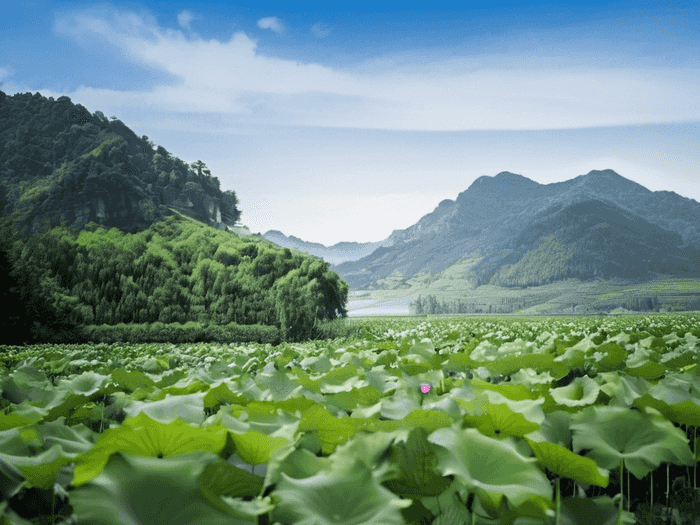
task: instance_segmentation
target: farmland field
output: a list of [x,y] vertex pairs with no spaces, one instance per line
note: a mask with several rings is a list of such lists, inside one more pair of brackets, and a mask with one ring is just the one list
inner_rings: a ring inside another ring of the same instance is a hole
[[650,314],[619,317],[415,317],[355,318],[347,321],[358,332],[351,338],[276,345],[246,344],[41,345],[26,347],[0,347],[0,523],[158,524],[458,524],[569,524],[664,523],[668,511],[678,523],[700,523],[700,498],[696,486],[696,428],[700,423],[700,314]]

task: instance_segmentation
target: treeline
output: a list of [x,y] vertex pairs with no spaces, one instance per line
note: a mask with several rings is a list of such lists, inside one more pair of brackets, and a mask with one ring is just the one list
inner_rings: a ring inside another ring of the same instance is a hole
[[5,270],[14,284],[4,291],[6,298],[24,306],[5,328],[36,332],[38,323],[54,332],[89,325],[200,323],[204,325],[256,325],[277,327],[281,340],[302,340],[313,335],[319,322],[345,317],[348,287],[323,261],[278,247],[261,238],[240,238],[229,232],[219,231],[182,216],[170,216],[139,233],[127,233],[90,223],[79,233],[71,232],[64,224],[25,239],[18,235],[9,218],[2,219],[3,249]]
[[[497,313],[511,313],[528,308],[538,302],[519,297],[501,298],[500,304],[490,303],[477,303],[461,298],[453,300],[439,300],[433,295],[428,294],[424,297],[421,295],[409,304],[409,315],[436,314]],[[657,296],[651,297],[642,297],[629,299],[618,304],[607,306],[611,309],[621,307],[633,311],[654,311],[658,312],[661,306]],[[571,304],[571,311],[575,311],[576,304]]]
[[433,295],[429,294],[424,297],[421,295],[409,304],[409,315],[436,314],[454,314],[477,313],[510,313],[531,306],[521,299],[502,299],[501,304],[485,303],[478,303],[464,299],[459,298],[454,300],[439,300]]
[[645,297],[629,299],[618,305],[628,310],[635,311],[653,311],[658,312],[661,306],[657,296],[651,297]]
[[173,207],[210,224],[217,218],[215,211],[218,206],[222,222],[233,224],[240,218],[237,196],[233,190],[221,191],[219,181],[201,160],[190,164],[174,156],[161,146],[156,147],[146,136],[139,137],[116,117],[106,118],[99,110],[92,114],[83,106],[73,104],[68,97],[62,96],[56,100],[29,93],[8,96],[0,90],[0,182],[8,202],[3,216],[13,214],[17,219],[17,226],[26,235],[44,232],[63,221],[73,231],[77,231],[90,221],[128,231],[139,231],[170,214],[168,207]]

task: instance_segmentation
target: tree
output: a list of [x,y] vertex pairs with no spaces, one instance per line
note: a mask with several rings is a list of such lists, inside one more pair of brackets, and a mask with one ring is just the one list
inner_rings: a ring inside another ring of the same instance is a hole
[[190,164],[190,166],[195,172],[200,179],[203,175],[207,177],[211,177],[211,172],[207,167],[205,163],[200,160],[198,160]]

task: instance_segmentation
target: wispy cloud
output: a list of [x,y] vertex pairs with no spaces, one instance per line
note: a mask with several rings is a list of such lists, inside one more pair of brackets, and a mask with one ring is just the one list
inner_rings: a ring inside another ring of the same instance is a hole
[[270,29],[275,32],[280,33],[283,31],[283,26],[279,18],[275,17],[266,17],[258,20],[258,26],[263,29]]
[[317,23],[312,26],[311,30],[317,37],[321,38],[326,36],[330,34],[333,28],[322,23]]
[[[646,69],[548,66],[545,62],[525,68],[487,60],[475,67],[479,60],[455,58],[397,66],[390,61],[377,62],[370,68],[343,69],[266,56],[258,51],[256,42],[240,31],[226,42],[184,36],[181,31],[160,28],[153,18],[132,13],[85,11],[59,19],[56,30],[77,40],[101,39],[111,44],[136,63],[170,73],[178,81],[143,91],[121,91],[81,88],[71,95],[77,101],[112,112],[120,105],[171,112],[207,112],[235,115],[238,122],[314,126],[409,130],[527,129],[559,129],[664,122],[700,119],[700,70]],[[282,25],[275,16],[259,20],[258,26],[280,31]]]
[[192,20],[196,18],[201,18],[195,15],[187,9],[179,13],[177,18],[180,26],[188,30],[191,30],[190,24]]

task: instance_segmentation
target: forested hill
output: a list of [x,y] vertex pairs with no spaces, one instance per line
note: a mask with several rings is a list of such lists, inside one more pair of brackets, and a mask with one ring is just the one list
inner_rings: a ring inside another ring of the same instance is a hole
[[146,136],[139,138],[117,118],[108,119],[97,110],[94,115],[64,96],[55,101],[36,94],[21,94],[9,97],[0,92],[0,221],[0,300],[13,308],[0,322],[0,344],[63,341],[103,335],[119,324],[137,341],[199,331],[224,342],[232,334],[253,334],[255,339],[270,339],[300,340],[317,335],[320,322],[346,316],[348,286],[327,264],[306,254],[290,252],[258,236],[238,237],[231,229],[240,216],[235,191],[221,191],[218,181],[201,161],[189,165],[159,146],[155,151]]
[[220,229],[233,225],[240,217],[237,196],[233,190],[221,191],[219,182],[201,161],[189,164],[172,155],[162,146],[157,147],[145,136],[139,137],[116,117],[106,118],[99,110],[92,114],[83,106],[74,104],[65,96],[55,99],[29,93],[8,96],[0,90],[0,196],[8,202],[2,216],[13,215],[17,220],[17,227],[25,234],[43,232],[64,221],[71,230],[77,231],[90,221],[109,227],[116,227],[124,231],[140,231],[171,213],[172,208]]

